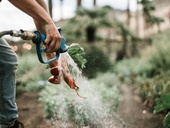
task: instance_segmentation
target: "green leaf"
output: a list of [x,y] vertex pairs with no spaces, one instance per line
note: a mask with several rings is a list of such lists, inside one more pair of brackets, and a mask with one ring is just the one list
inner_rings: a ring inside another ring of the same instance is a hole
[[85,64],[87,61],[84,57],[85,53],[83,48],[77,43],[75,43],[71,44],[68,48],[68,52],[71,57],[72,57],[75,62],[75,64],[76,62],[78,66],[83,69],[84,67],[85,69]]
[[164,126],[164,128],[170,128],[170,112],[165,116],[163,124]]
[[156,113],[160,112],[164,110],[170,109],[170,93],[165,94],[161,95],[161,97],[160,98],[156,100],[156,105],[154,109],[154,113]]

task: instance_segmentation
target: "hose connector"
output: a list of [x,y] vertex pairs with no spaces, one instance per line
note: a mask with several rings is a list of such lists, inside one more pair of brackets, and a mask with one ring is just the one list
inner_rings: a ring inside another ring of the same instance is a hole
[[[24,40],[33,40],[37,38],[37,36],[34,32],[21,30],[20,31],[22,34],[21,38]],[[19,32],[19,34],[20,34],[20,33]]]

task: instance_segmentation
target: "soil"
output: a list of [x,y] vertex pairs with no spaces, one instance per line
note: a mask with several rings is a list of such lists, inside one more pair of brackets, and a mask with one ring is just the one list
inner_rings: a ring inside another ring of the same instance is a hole
[[34,92],[23,92],[25,93],[18,94],[17,97],[16,101],[18,105],[19,120],[18,118],[18,120],[24,124],[25,128],[50,128],[50,121],[46,118],[44,113],[42,104],[38,101],[39,95],[37,92],[33,93]]
[[[126,128],[160,128],[164,127],[162,125],[163,115],[159,114],[160,115],[153,114],[143,103],[140,99],[139,97],[134,95],[133,92],[132,88],[129,87],[131,86],[125,85],[121,85],[122,94],[124,95],[124,99],[120,104],[120,106],[118,112],[117,112],[120,117],[122,118],[126,125]],[[51,127],[50,122],[45,116],[45,113],[44,113],[42,104],[38,101],[39,95],[39,93],[35,92],[36,93],[30,92],[27,92],[17,95],[17,103],[19,107],[19,121],[23,122],[26,128],[49,128]]]
[[121,87],[120,87],[122,91],[123,97],[124,95],[124,99],[120,104],[120,106],[118,111],[118,115],[125,121],[126,125],[127,128],[163,128],[163,123],[162,125],[164,114],[153,114],[153,110],[143,102],[141,100],[138,96],[133,93],[134,92],[132,86],[125,85],[121,85]]

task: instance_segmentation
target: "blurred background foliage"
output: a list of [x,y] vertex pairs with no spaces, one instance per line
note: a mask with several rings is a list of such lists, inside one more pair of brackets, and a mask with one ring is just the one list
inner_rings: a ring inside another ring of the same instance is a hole
[[[79,0],[75,17],[68,19],[59,21],[55,24],[62,27],[63,34],[67,40],[67,45],[71,45],[74,41],[84,48],[83,57],[88,61],[83,63],[85,65],[82,71],[89,81],[92,82],[94,87],[98,90],[104,101],[109,102],[108,106],[114,109],[118,108],[121,97],[121,93],[118,91],[119,87],[117,85],[121,83],[129,83],[135,89],[134,93],[140,96],[144,103],[152,110],[156,113],[166,110],[166,115],[164,123],[165,128],[168,128],[168,124],[170,124],[170,114],[168,113],[170,109],[169,100],[167,106],[167,99],[170,99],[170,51],[169,53],[170,45],[170,28],[168,24],[165,30],[161,30],[161,26],[165,21],[163,18],[155,15],[158,0],[151,1],[149,0],[141,0],[137,3],[143,8],[141,10],[136,12],[136,19],[139,20],[139,15],[142,14],[142,20],[144,23],[144,30],[140,30],[140,25],[138,25],[138,21],[136,21],[136,28],[132,30],[130,26],[132,16],[134,13],[130,12],[128,7],[126,11],[118,11],[118,14],[125,14],[125,20],[120,20],[121,18],[116,18],[117,10],[116,10],[108,6],[100,7],[96,7],[94,2],[94,9],[86,9],[80,6]],[[36,56],[34,47],[30,51],[23,49],[21,43],[17,44],[18,49],[17,52],[19,56],[20,63],[18,68],[17,77],[17,89],[20,91],[37,91],[42,90],[40,98],[44,105],[48,117],[53,116],[53,110],[58,109],[53,107],[60,107],[58,103],[54,102],[57,94],[56,90],[57,90],[62,87],[45,86],[50,84],[46,81],[51,76],[45,65],[40,64]],[[74,106],[69,108],[69,113],[73,114]],[[8,40],[13,48],[16,43],[8,39]],[[64,100],[68,102],[73,100],[69,96]],[[144,35],[139,35],[140,31],[143,31]],[[67,94],[69,90],[64,90]],[[83,65],[79,65],[80,69]],[[80,119],[77,123],[81,123]],[[166,5],[169,5],[166,0]],[[27,43],[31,45],[33,45],[29,42]],[[84,61],[81,57],[80,60]],[[155,27],[157,31],[155,33]],[[110,99],[115,99],[111,101]]]

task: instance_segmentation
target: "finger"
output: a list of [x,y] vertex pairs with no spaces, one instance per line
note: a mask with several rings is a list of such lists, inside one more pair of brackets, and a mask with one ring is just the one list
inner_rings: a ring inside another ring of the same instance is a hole
[[51,50],[54,52],[58,51],[60,48],[60,41],[55,42],[53,45],[52,43],[53,46]]
[[43,44],[44,46],[48,46],[48,42],[45,42],[44,40]]
[[50,53],[55,52],[59,49],[59,47],[56,42],[57,41],[51,41],[48,45],[48,47],[46,51],[46,52]]
[[52,51],[52,50],[54,46],[54,41],[53,40],[48,43],[48,47],[46,51],[48,53],[56,52],[54,51]]
[[47,37],[43,43],[45,46],[48,45],[50,44],[48,43],[52,40],[51,39],[48,35]]
[[51,52],[56,52],[60,47],[60,39],[56,40],[58,41],[52,41],[50,42],[48,50]]
[[48,35],[47,37],[43,43],[46,48],[46,51],[44,52],[49,53],[50,52],[49,48],[51,41],[51,39]]

